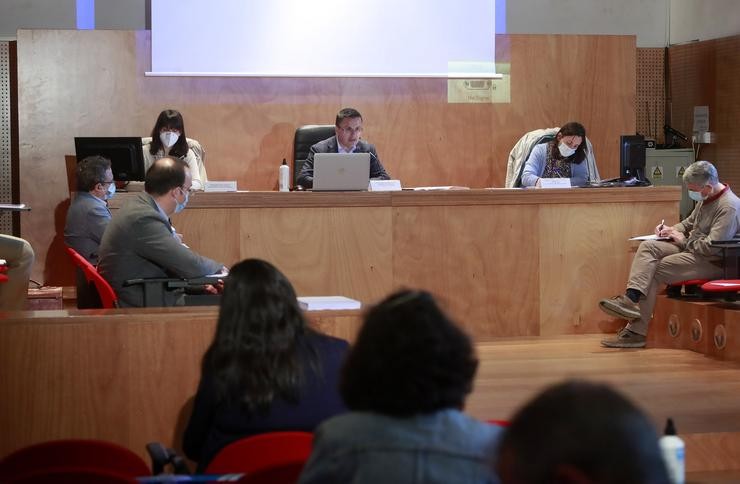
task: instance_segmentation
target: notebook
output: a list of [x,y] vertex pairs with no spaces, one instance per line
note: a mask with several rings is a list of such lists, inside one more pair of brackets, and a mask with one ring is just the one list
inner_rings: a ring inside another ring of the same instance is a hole
[[360,301],[341,296],[302,296],[297,298],[301,308],[308,311],[315,310],[351,310],[360,309],[362,305]]
[[315,153],[314,158],[314,168],[313,191],[350,191],[367,190],[369,184],[370,162],[371,153]]

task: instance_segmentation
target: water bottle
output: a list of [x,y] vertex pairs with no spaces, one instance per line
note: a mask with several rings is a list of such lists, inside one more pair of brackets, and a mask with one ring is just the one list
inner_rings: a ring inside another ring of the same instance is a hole
[[290,187],[290,170],[285,158],[284,158],[279,168],[279,191],[284,192],[289,191]]
[[672,484],[684,484],[685,480],[685,445],[683,440],[676,435],[676,430],[672,419],[668,418],[663,436],[659,440],[659,444],[668,473],[669,479]]

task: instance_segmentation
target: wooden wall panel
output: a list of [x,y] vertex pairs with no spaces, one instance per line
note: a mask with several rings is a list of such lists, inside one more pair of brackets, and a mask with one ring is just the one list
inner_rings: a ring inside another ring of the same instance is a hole
[[[177,227],[187,227],[185,239],[192,249],[218,259],[229,266],[248,257],[262,258],[276,264],[290,279],[300,295],[347,295],[370,305],[399,287],[407,286],[434,291],[477,341],[492,337],[611,332],[621,323],[605,316],[596,308],[599,299],[623,292],[635,244],[626,240],[636,234],[648,233],[665,214],[674,212],[680,192],[679,187],[650,187],[555,190],[440,190],[361,193],[349,197],[344,193],[281,193],[275,192],[205,193],[194,196],[193,205],[174,220]],[[133,194],[121,194],[113,204],[114,218],[118,206]]]
[[[62,438],[67,436],[94,437],[129,444],[129,425],[103,425],[104,422],[128,422],[130,389],[128,348],[126,344],[126,328],[112,322],[106,325],[68,324],[34,325],[24,329],[22,324],[4,328],[0,345],[4,361],[0,371],[0,383],[4,389],[23,388],[23,391],[7,393],[0,406],[0,432],[3,436],[0,442],[13,441],[18,445],[26,445],[43,439]],[[80,391],[95,388],[100,391]]]
[[[714,130],[719,107],[715,95],[716,63],[715,54],[716,40],[706,41],[673,46],[668,49],[669,83],[666,106],[666,123],[690,138],[692,134],[694,106],[709,106],[710,129]],[[716,157],[716,145],[707,145],[702,147],[701,152],[698,159],[705,159],[716,163],[721,176],[723,176],[719,161]],[[691,147],[691,143],[679,141],[680,147]]]
[[608,36],[532,35],[511,35],[512,104],[508,105],[496,105],[493,109],[506,115],[495,119],[493,126],[496,141],[503,142],[505,146],[496,151],[495,166],[500,168],[493,178],[494,186],[502,186],[505,175],[499,160],[504,161],[512,146],[524,132],[541,127],[559,126],[570,120],[580,121],[584,126],[593,144],[598,167],[603,178],[619,176],[619,135],[635,131],[636,71],[635,37]]
[[[172,222],[178,233],[182,234],[184,243],[191,247],[198,247],[197,252],[202,255],[211,258],[224,264],[229,267],[240,260],[240,232],[239,228],[240,218],[240,209],[213,209],[205,210],[193,208],[184,211],[172,217]],[[112,210],[114,217],[116,210]]]
[[387,294],[391,287],[393,272],[392,262],[391,207],[353,207],[349,208],[242,209],[240,217],[241,230],[239,234],[242,257],[256,257],[271,261],[279,267],[291,281],[299,295],[342,295],[359,300],[366,304],[375,302]]
[[394,209],[394,284],[396,288],[404,287],[423,288],[437,295],[456,321],[479,341],[506,335],[539,335],[539,299],[530,295],[537,294],[539,285],[538,260],[538,226],[522,223],[522,220],[537,220],[538,206],[406,207]]
[[671,103],[667,108],[672,115],[670,122],[674,127],[690,137],[693,126],[693,106],[709,105],[709,118],[710,130],[716,134],[716,143],[702,146],[698,159],[704,159],[715,163],[719,171],[721,180],[733,186],[740,186],[740,166],[737,162],[740,157],[740,138],[737,134],[737,125],[740,118],[740,59],[737,54],[740,47],[740,35],[724,38],[673,46],[669,50],[669,58],[671,93]]
[[710,128],[717,133],[717,141],[715,148],[715,158],[722,177],[726,181],[734,187],[740,187],[740,166],[738,162],[740,158],[740,137],[738,133],[738,126],[740,118],[740,60],[737,53],[740,49],[740,36],[716,40],[715,65],[717,70],[716,75],[715,99],[716,107],[710,114]]
[[[598,326],[602,331],[609,332],[621,324],[606,316],[595,304],[601,299],[617,295],[624,290],[637,243],[628,241],[632,236],[652,233],[653,229],[666,214],[675,212],[675,203],[666,202],[647,205],[627,203],[581,205],[555,204],[541,207],[539,214],[539,234],[544,234],[539,240],[540,261],[538,271],[542,279],[540,283],[540,325],[541,335],[550,335],[576,333],[592,333]],[[611,289],[614,293],[604,293]]]
[[[146,458],[145,443],[159,441],[180,450],[182,434],[190,411],[190,399],[195,393],[200,377],[200,361],[213,337],[218,307],[189,308],[104,310],[26,312],[0,319],[0,383],[6,396],[0,400],[0,457],[25,445],[60,438],[95,438],[119,443]],[[360,324],[359,311],[306,313],[311,325],[329,334],[354,340]]]
[[144,77],[150,62],[149,32],[109,31],[18,31],[21,198],[35,209],[23,218],[22,233],[36,249],[37,261],[33,277],[46,282],[72,284],[71,272],[61,271],[61,228],[64,222],[66,192],[64,155],[74,152],[73,136],[148,135],[160,109],[175,108],[184,113],[188,135],[200,140],[206,148],[209,177],[216,179],[236,179],[241,189],[264,190],[276,189],[277,167],[282,158],[291,158],[293,132],[301,124],[331,122],[340,106],[354,105],[364,114],[367,139],[376,144],[387,169],[407,185],[464,185],[474,187],[503,186],[507,154],[520,135],[533,129],[558,125],[572,119],[583,121],[594,144],[600,171],[606,177],[618,175],[617,136],[635,130],[635,36],[509,35],[496,42],[508,49],[503,59],[510,61],[512,83],[511,104],[449,104],[446,79],[274,79]]

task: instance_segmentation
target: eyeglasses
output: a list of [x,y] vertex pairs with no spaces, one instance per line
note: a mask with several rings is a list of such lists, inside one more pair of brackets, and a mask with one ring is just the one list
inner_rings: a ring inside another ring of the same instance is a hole
[[164,127],[160,129],[160,133],[168,132],[172,132],[177,134],[181,134],[181,132],[179,129],[170,127]]
[[186,188],[183,186],[180,187],[183,192],[189,195],[191,195],[195,192],[194,191],[192,188],[192,186],[188,188]]
[[103,184],[105,185],[110,184],[115,182],[115,180],[112,180],[108,181],[100,181],[97,183]]
[[351,128],[349,127],[338,127],[337,129],[345,134],[350,135],[356,133],[362,133],[363,129],[362,127]]

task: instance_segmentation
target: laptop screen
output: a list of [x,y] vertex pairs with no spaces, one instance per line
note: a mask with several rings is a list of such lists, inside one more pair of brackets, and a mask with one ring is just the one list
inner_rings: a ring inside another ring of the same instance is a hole
[[314,170],[313,191],[359,191],[368,189],[370,169],[370,153],[315,153],[314,158]]

